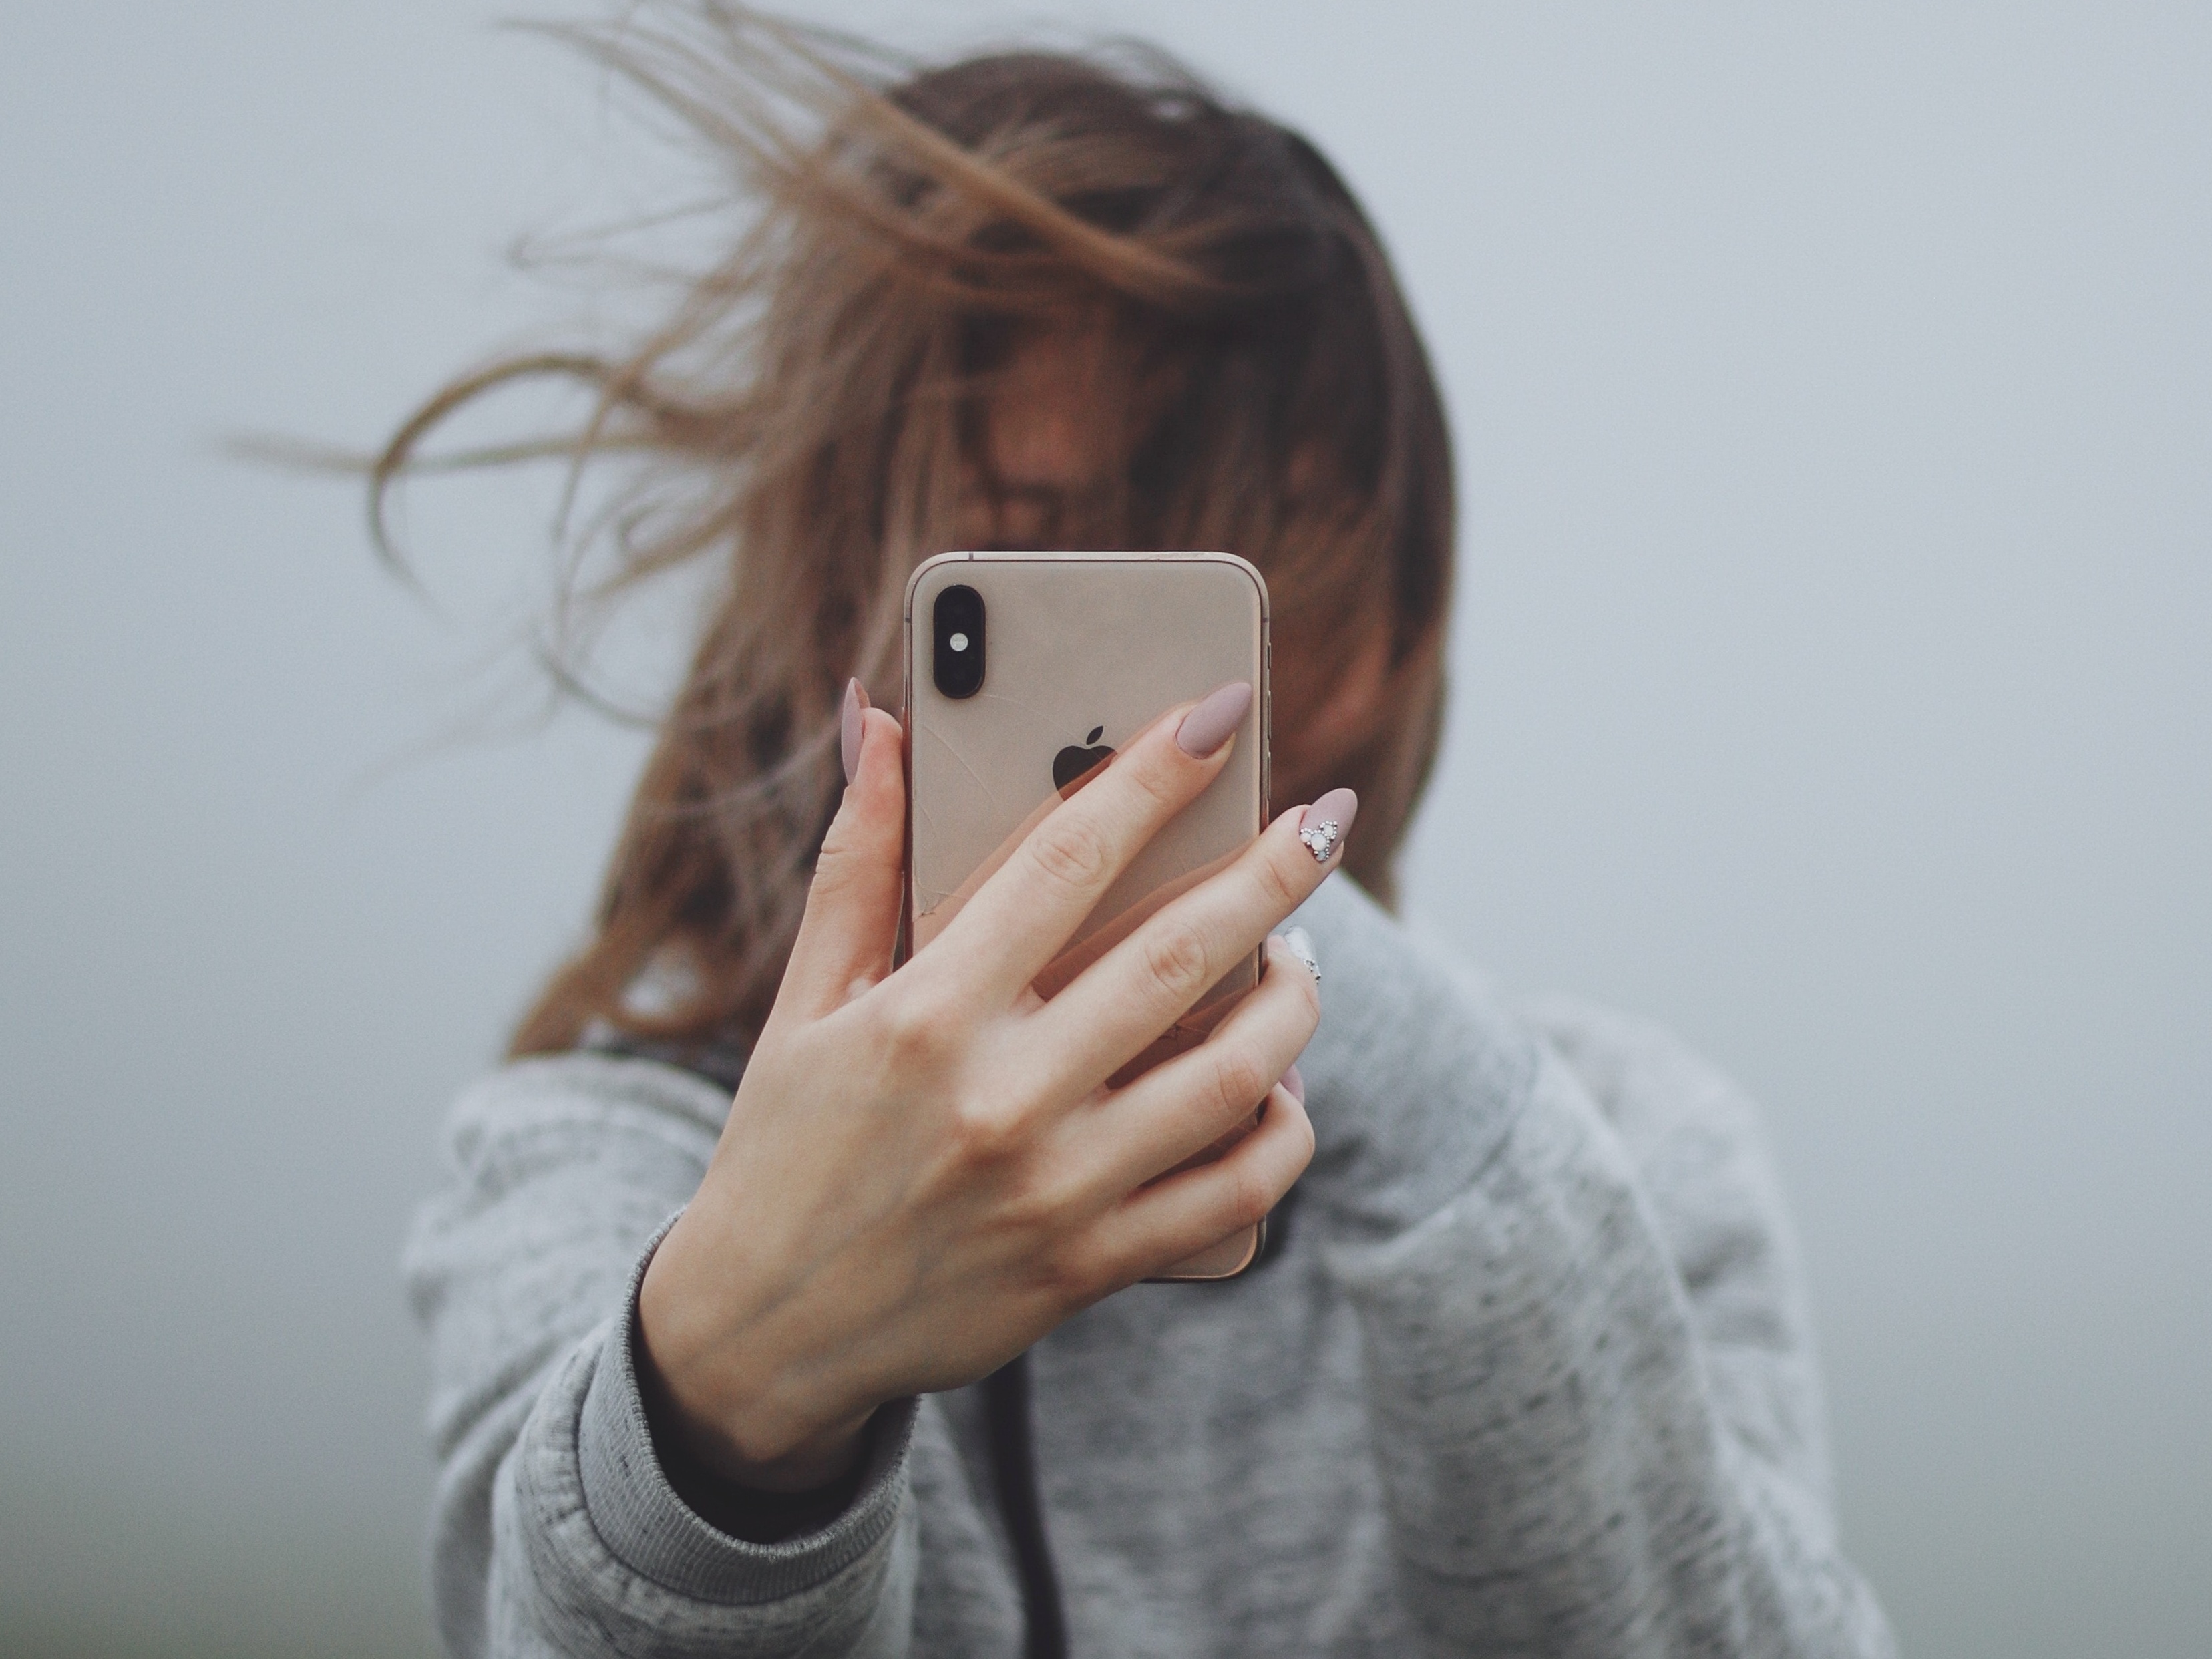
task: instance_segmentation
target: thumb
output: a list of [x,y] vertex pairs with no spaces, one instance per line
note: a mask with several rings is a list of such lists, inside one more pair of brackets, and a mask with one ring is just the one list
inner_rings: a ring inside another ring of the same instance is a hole
[[865,691],[855,679],[848,684],[841,724],[841,750],[849,779],[841,805],[827,833],[811,884],[805,911],[777,1000],[777,1008],[806,1018],[820,1018],[843,1005],[857,986],[863,988],[888,975],[898,927],[904,839],[905,787],[902,728],[892,715],[870,707]]

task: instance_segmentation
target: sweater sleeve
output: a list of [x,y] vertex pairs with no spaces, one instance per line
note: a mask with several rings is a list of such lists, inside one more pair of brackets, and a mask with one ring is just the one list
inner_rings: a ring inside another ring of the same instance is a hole
[[413,1303],[432,1346],[431,1431],[440,1465],[433,1524],[433,1589],[447,1646],[458,1656],[849,1656],[892,1659],[907,1653],[918,1540],[906,1472],[916,1407],[911,1400],[885,1409],[871,1427],[868,1457],[854,1501],[823,1528],[772,1545],[749,1543],[717,1531],[677,1497],[655,1456],[632,1352],[636,1295],[653,1247],[702,1179],[728,1103],[710,1084],[648,1060],[570,1054],[512,1065],[462,1097],[452,1121],[453,1179],[416,1218],[405,1262]]
[[1323,1019],[1358,1038],[1316,1045],[1306,1077],[1318,1148],[1304,1184],[1326,1236],[1325,1260],[1360,1319],[1371,1424],[1401,1598],[1431,1654],[1889,1656],[1894,1649],[1874,1597],[1838,1553],[1808,1319],[1776,1182],[1748,1107],[1723,1081],[1655,1029],[1558,1006],[1516,1014],[1339,878],[1304,908],[1326,973]]

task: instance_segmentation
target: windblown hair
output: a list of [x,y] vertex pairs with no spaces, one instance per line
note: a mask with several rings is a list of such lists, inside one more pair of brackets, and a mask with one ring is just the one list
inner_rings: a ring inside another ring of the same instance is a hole
[[[661,324],[612,349],[512,357],[455,380],[401,427],[374,468],[373,513],[447,416],[497,386],[544,374],[586,382],[595,404],[584,427],[537,447],[619,481],[610,597],[659,571],[710,560],[715,597],[615,848],[589,942],[555,974],[512,1039],[517,1054],[570,1048],[596,1023],[661,1042],[750,1041],[773,1002],[841,781],[834,732],[847,677],[895,708],[902,682],[903,587],[920,560],[957,546],[960,503],[997,487],[983,431],[994,387],[1023,345],[1076,336],[1106,342],[1085,410],[1103,481],[1048,502],[1040,548],[1232,550],[1262,569],[1275,617],[1279,800],[1349,782],[1363,801],[1349,871],[1388,902],[1392,858],[1431,763],[1438,733],[1454,521],[1446,422],[1421,345],[1376,234],[1332,167],[1298,134],[1225,101],[1155,52],[1006,52],[918,70],[849,42],[708,0],[632,9],[620,26],[568,33],[675,114],[727,163],[731,240]],[[1310,777],[1297,774],[1295,729],[1381,639],[1388,653],[1373,718]]]

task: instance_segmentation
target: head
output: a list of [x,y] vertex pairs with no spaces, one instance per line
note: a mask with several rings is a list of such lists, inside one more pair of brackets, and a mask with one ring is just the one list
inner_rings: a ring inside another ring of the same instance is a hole
[[703,5],[688,23],[585,40],[722,148],[744,196],[727,256],[696,278],[665,325],[617,352],[516,359],[454,383],[401,429],[378,469],[383,489],[441,416],[489,386],[525,374],[580,375],[598,394],[588,429],[555,445],[576,467],[627,466],[622,580],[701,559],[715,570],[714,598],[616,848],[590,943],[556,975],[515,1037],[519,1053],[568,1047],[593,1018],[659,1037],[751,1036],[772,1004],[819,842],[840,795],[835,727],[847,678],[894,708],[900,696],[904,584],[920,560],[957,548],[1231,550],[1253,562],[1269,583],[1274,635],[1274,793],[1283,805],[1350,783],[1363,800],[1349,872],[1388,902],[1393,858],[1431,762],[1438,731],[1454,521],[1448,433],[1426,359],[1377,238],[1334,169],[1297,133],[1225,102],[1158,57],[1008,53],[892,76],[813,37]]

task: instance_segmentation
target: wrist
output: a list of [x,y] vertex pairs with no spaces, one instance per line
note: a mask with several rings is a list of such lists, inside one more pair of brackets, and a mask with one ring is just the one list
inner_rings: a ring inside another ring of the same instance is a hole
[[[864,1447],[866,1429],[878,1401],[829,1407],[818,1376],[813,1387],[799,1384],[802,1357],[781,1353],[769,1328],[784,1321],[727,1319],[727,1259],[713,1300],[698,1293],[686,1266],[685,1218],[680,1218],[648,1263],[638,1296],[635,1357],[639,1386],[657,1421],[673,1433],[684,1456],[720,1479],[763,1492],[799,1492],[835,1481],[855,1467]],[[732,1328],[747,1332],[742,1344],[728,1340]]]

